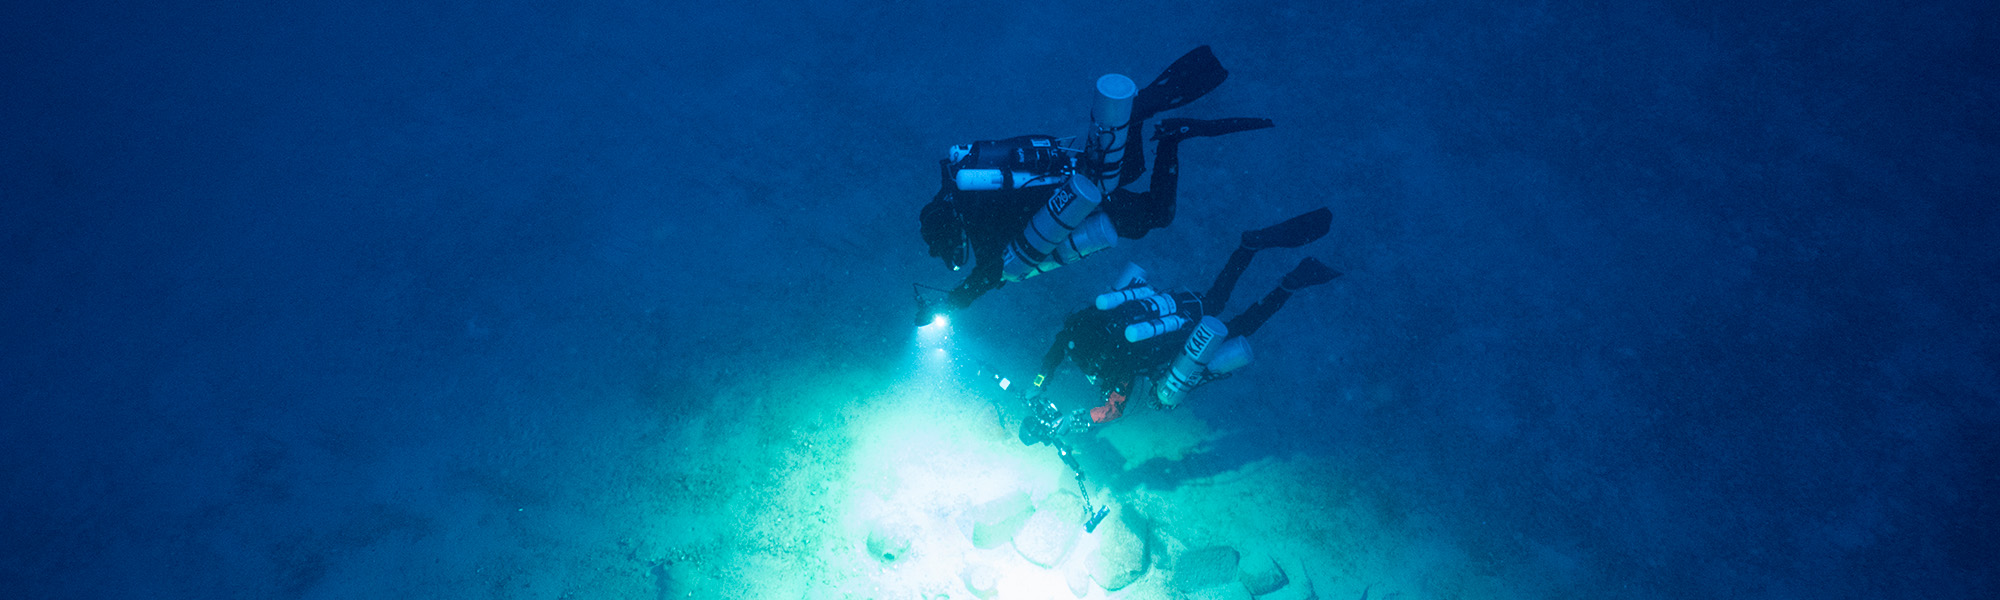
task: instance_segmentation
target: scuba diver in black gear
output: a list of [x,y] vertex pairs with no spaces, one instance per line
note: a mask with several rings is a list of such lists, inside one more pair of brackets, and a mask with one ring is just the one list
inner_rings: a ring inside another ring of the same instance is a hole
[[[1342,275],[1311,256],[1303,259],[1265,297],[1225,323],[1218,318],[1228,303],[1236,283],[1258,251],[1270,248],[1298,248],[1323,236],[1330,228],[1331,212],[1323,207],[1266,228],[1243,233],[1241,242],[1206,293],[1198,295],[1188,291],[1158,292],[1146,284],[1143,270],[1132,264],[1110,292],[1098,297],[1094,306],[1072,313],[1045,356],[1039,372],[1026,393],[1035,409],[1023,422],[1021,440],[1030,445],[1119,419],[1129,396],[1146,393],[1149,406],[1164,410],[1174,408],[1191,389],[1226,376],[1251,361],[1248,339],[1299,290],[1331,281]],[[1104,405],[1064,414],[1047,401],[1035,401],[1066,357],[1104,394]]]
[[[1092,117],[1096,128],[1088,158],[1103,164],[1076,160],[1084,151],[1062,147],[1063,139],[1037,135],[956,146],[940,164],[941,189],[920,212],[921,233],[931,254],[955,271],[971,266],[970,273],[941,299],[927,299],[919,292],[916,324],[925,325],[946,312],[967,306],[984,293],[1081,258],[1091,252],[1116,244],[1116,238],[1136,239],[1173,222],[1177,200],[1178,144],[1188,138],[1209,137],[1272,127],[1270,119],[1237,118],[1213,120],[1166,119],[1157,124],[1154,168],[1147,192],[1127,190],[1146,170],[1141,131],[1144,122],[1161,112],[1184,106],[1219,86],[1229,75],[1206,45],[1183,55],[1149,85],[1133,93],[1130,79],[1111,74],[1099,80],[1099,104]],[[1106,108],[1106,100],[1123,100],[1126,112]],[[1107,111],[1117,115],[1107,127],[1101,119]],[[1112,83],[1114,78],[1124,86],[1122,99]]]

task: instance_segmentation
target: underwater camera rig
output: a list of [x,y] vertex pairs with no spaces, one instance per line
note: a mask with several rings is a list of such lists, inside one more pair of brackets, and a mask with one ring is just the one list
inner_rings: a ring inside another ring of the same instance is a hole
[[1021,425],[1020,438],[1023,444],[1031,446],[1044,442],[1057,450],[1059,459],[1071,470],[1077,483],[1084,506],[1086,518],[1084,525],[1086,532],[1093,532],[1108,515],[1110,506],[1096,506],[1092,503],[1086,477],[1072,447],[1062,437],[1067,434],[1087,429],[1088,425],[1079,423],[1074,415],[1064,413],[1051,402],[1029,397],[1021,389],[1012,389],[1012,380],[1000,375],[997,370],[986,364],[973,364],[972,370],[975,377],[981,377],[998,385],[1004,397],[1010,395],[1029,411]]

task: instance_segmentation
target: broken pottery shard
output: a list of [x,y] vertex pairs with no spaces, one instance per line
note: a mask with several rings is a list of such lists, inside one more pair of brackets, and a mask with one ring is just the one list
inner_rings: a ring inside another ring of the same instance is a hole
[[971,537],[975,547],[982,549],[996,548],[1010,541],[1034,512],[1030,500],[1024,492],[1016,491],[974,507],[967,512],[972,521]]
[[1041,502],[1018,533],[1013,538],[1015,548],[1024,559],[1043,568],[1052,568],[1060,564],[1073,546],[1083,527],[1083,510],[1081,498],[1074,493],[1065,491],[1052,494]]
[[998,574],[996,569],[990,565],[982,563],[973,563],[966,565],[961,575],[969,591],[976,597],[982,600],[991,600],[997,594]]
[[1090,576],[1099,586],[1108,591],[1116,591],[1129,585],[1146,573],[1149,556],[1147,523],[1143,517],[1121,506],[1096,530],[1100,543],[1087,562]]
[[1302,563],[1296,556],[1281,556],[1276,561],[1282,572],[1286,573],[1287,583],[1276,590],[1257,596],[1257,600],[1317,600],[1311,580],[1307,575]]
[[877,522],[871,526],[866,543],[866,547],[872,558],[883,563],[892,563],[902,558],[909,550],[913,536],[910,526],[901,523],[885,522]]
[[1249,593],[1259,596],[1266,595],[1284,587],[1289,582],[1284,570],[1270,555],[1260,552],[1253,552],[1244,556],[1238,566],[1238,580]]

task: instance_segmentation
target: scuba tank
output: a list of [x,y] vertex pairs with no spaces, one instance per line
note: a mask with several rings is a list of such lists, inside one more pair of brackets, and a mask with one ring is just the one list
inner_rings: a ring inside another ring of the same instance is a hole
[[1001,140],[981,141],[954,146],[948,150],[948,166],[955,189],[966,191],[1002,190],[1061,184],[1074,168],[1074,151],[1061,148],[1052,136],[1030,135]]
[[1094,306],[1099,310],[1111,310],[1127,302],[1155,295],[1157,292],[1152,288],[1143,284],[1120,290],[1099,295],[1094,302]]
[[[1099,189],[1083,177],[1070,177],[1066,184],[1054,190],[1045,206],[1036,213],[1021,235],[1006,247],[1003,253],[1002,280],[1009,282],[1020,281],[1115,244],[1116,234],[1106,216],[1092,215],[1103,198]],[[1090,220],[1085,239],[1070,241],[1071,235]],[[1057,245],[1066,241],[1070,242],[1058,253]]]
[[1178,315],[1169,315],[1164,317],[1130,325],[1125,328],[1125,337],[1128,342],[1135,343],[1149,339],[1184,328],[1189,322],[1188,318]]
[[1169,294],[1156,294],[1132,301],[1140,307],[1138,318],[1153,317],[1148,320],[1134,323],[1124,328],[1123,333],[1127,342],[1135,343],[1182,329],[1192,322],[1193,318],[1201,314],[1201,299],[1191,292],[1180,291]]
[[1093,105],[1091,130],[1088,138],[1085,163],[1089,178],[1102,189],[1115,189],[1118,185],[1127,146],[1131,113],[1138,88],[1130,78],[1120,74],[1106,74],[1096,81],[1097,96]]
[[1091,215],[1062,242],[1055,247],[1053,264],[1045,263],[1037,268],[1041,271],[1047,271],[1063,265],[1074,263],[1093,253],[1116,246],[1117,240],[1116,230],[1107,214],[1099,212]]
[[[1168,407],[1176,406],[1187,392],[1207,381],[1210,376],[1208,366],[1225,344],[1221,342],[1227,334],[1227,328],[1222,321],[1212,316],[1203,316],[1200,324],[1190,335],[1186,344],[1164,379],[1154,388],[1160,403]],[[1247,343],[1242,348],[1247,352]]]
[[1129,263],[1110,287],[1114,290],[1120,290],[1139,285],[1146,285],[1146,270],[1135,263]]
[[1215,352],[1208,364],[1208,369],[1212,375],[1223,375],[1234,371],[1250,363],[1254,358],[1249,339],[1240,336],[1227,339]]
[[1145,281],[1145,270],[1134,263],[1129,263],[1111,287],[1112,291],[1098,296],[1093,303],[1098,310],[1105,311],[1111,310],[1129,301],[1151,296],[1157,293]]

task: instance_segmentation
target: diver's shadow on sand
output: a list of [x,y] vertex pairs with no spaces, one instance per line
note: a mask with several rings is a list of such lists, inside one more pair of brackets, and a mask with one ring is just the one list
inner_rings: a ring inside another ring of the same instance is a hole
[[1093,438],[1078,446],[1080,461],[1089,479],[1097,485],[1103,486],[1115,493],[1131,492],[1142,486],[1155,491],[1172,491],[1187,483],[1207,480],[1236,471],[1260,460],[1273,456],[1279,449],[1257,443],[1259,436],[1239,433],[1215,438],[1199,450],[1179,459],[1153,458],[1128,469],[1121,464],[1122,458],[1112,446],[1100,439]]

